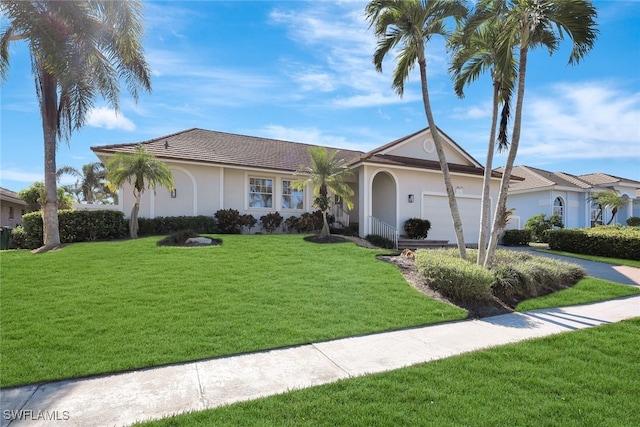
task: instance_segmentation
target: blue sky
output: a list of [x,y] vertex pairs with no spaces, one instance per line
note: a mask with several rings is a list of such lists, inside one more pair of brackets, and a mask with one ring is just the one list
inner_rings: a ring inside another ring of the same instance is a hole
[[[84,128],[58,147],[57,164],[79,167],[97,160],[89,148],[96,145],[137,142],[195,127],[206,129],[366,151],[426,127],[417,71],[410,76],[402,99],[390,88],[395,58],[386,58],[383,73],[376,73],[371,61],[376,42],[363,17],[364,2],[340,1],[191,1],[169,2],[145,2],[145,54],[152,70],[153,93],[143,95],[137,104],[123,91],[119,115],[98,98]],[[529,56],[522,138],[516,163],[575,174],[602,172],[640,181],[640,1],[596,1],[600,34],[593,51],[578,66],[568,66],[569,41],[550,58],[548,51],[537,51]],[[27,187],[35,180],[43,180],[43,149],[41,125],[26,44],[14,44],[10,51],[11,69],[1,89],[1,137],[0,186],[16,191]],[[462,101],[453,93],[444,41],[435,39],[427,49],[431,101],[437,125],[483,164],[490,122],[491,87],[487,77],[469,87]],[[505,156],[497,157],[495,167],[504,164]]]

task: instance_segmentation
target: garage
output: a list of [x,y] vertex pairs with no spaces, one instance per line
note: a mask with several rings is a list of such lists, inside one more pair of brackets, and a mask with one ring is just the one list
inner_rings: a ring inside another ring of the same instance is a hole
[[[431,227],[428,237],[429,240],[447,240],[452,243],[456,243],[456,238],[447,197],[446,195],[423,195],[422,208],[422,218],[431,221]],[[462,220],[465,243],[477,243],[478,239],[481,208],[481,198],[477,196],[458,196],[457,199],[459,212]]]

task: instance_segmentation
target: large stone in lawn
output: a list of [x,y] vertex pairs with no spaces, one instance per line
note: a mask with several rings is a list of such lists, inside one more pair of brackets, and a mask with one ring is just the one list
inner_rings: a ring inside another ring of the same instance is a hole
[[185,243],[187,244],[196,245],[208,245],[212,244],[212,239],[204,237],[194,237],[192,238],[188,238]]

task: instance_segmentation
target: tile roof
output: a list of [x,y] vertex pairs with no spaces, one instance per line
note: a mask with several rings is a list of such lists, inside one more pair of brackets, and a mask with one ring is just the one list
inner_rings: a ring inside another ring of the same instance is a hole
[[[147,151],[162,159],[169,159],[193,161],[209,163],[295,172],[302,164],[309,164],[308,148],[312,146],[307,144],[206,130],[196,128],[142,142],[146,146]],[[96,154],[101,153],[133,152],[138,143],[110,145],[90,147]],[[347,162],[358,159],[364,152],[339,149],[337,156]]]
[[[206,130],[195,128],[142,142],[149,152],[162,159],[170,159],[201,162],[293,172],[301,166],[310,162],[308,148],[314,145]],[[376,154],[381,151],[381,147],[367,153],[359,151],[338,149],[338,157],[344,159],[349,166],[363,161],[382,164],[440,170],[439,162],[397,156]],[[90,147],[97,154],[124,152],[132,153],[139,143],[129,143]],[[482,175],[485,169],[449,163],[450,171]],[[388,147],[407,139],[409,137],[404,137],[382,147]],[[499,177],[500,173],[492,172],[492,176]],[[409,136],[410,137],[425,130],[424,129]]]
[[640,185],[640,182],[607,174],[601,173],[590,173],[577,176],[581,179],[594,185],[599,186],[610,184],[627,183],[635,185]]
[[10,190],[0,187],[0,200],[26,206],[28,204],[18,197],[17,193],[14,192]]
[[[512,173],[525,179],[524,181],[511,183],[509,189],[512,191],[535,189],[556,186],[574,188],[577,190],[587,190],[596,187],[602,187],[607,184],[611,185],[623,182],[640,186],[639,182],[601,173],[587,174],[577,176],[562,172],[551,172],[529,166],[515,166]],[[498,168],[497,171],[502,172],[504,168]]]

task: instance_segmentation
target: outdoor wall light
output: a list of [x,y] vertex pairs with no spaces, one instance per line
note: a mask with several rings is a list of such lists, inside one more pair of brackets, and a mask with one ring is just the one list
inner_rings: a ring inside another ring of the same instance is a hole
[[409,194],[408,197],[408,202],[410,203],[414,203],[414,196],[413,194]]
[[173,188],[170,193],[171,198],[176,198],[177,196],[177,189],[175,188]]

